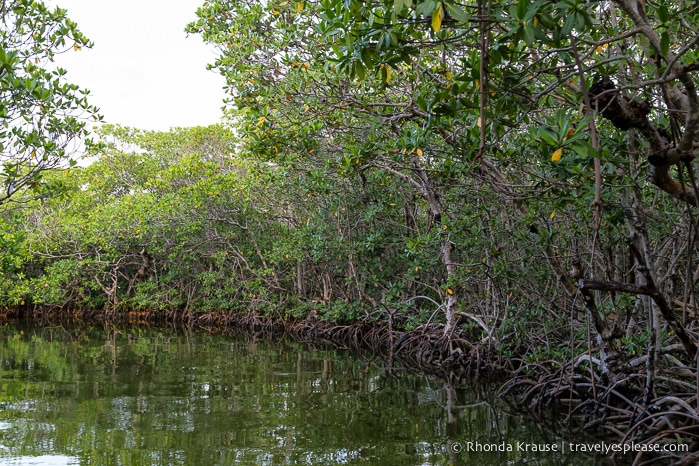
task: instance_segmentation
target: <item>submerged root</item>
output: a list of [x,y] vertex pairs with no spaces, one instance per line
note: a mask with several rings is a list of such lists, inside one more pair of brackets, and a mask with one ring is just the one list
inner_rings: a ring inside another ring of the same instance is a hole
[[[594,372],[576,370],[576,364],[570,364],[553,372],[543,365],[529,365],[522,368],[500,388],[500,395],[511,402],[518,411],[524,410],[556,430],[565,429],[574,433],[581,432],[612,435],[621,444],[647,445],[646,451],[638,451],[631,459],[634,465],[646,464],[670,464],[674,465],[695,464],[698,457],[696,452],[699,448],[699,415],[696,410],[697,402],[696,390],[673,393],[674,384],[668,383],[656,388],[658,395],[648,402],[644,393],[645,373],[632,372],[611,383],[606,383]],[[667,450],[650,452],[654,444],[674,446]],[[686,451],[674,451],[678,443],[689,446]],[[615,451],[609,459],[613,461],[623,454]]]

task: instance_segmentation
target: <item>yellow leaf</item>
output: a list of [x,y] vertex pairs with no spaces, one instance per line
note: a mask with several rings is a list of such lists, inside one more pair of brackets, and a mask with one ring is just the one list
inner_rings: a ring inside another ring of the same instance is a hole
[[416,273],[418,271],[419,269],[419,268],[417,265],[415,268]]
[[299,13],[301,12],[304,7],[305,3],[305,2],[301,1],[303,2],[298,3],[296,7],[296,12]]
[[418,148],[417,151],[416,150],[418,156],[421,157],[423,156],[423,152],[422,150]]
[[262,116],[263,117],[259,117],[257,121],[257,125],[255,126],[260,126],[266,121],[266,117]]
[[81,46],[80,46],[76,43],[78,42],[74,43],[73,47],[74,51],[79,51],[81,50]]
[[452,80],[452,75],[451,71],[446,71],[445,74],[446,79],[448,80]]
[[36,157],[36,153],[33,149],[30,155],[33,159],[34,158]]
[[386,71],[386,77],[385,81],[387,85],[388,84],[390,83],[391,75],[391,71],[390,67],[387,66],[385,67]]
[[449,295],[453,295],[454,293],[454,292],[451,288],[447,288],[446,291],[447,294]]
[[549,218],[552,219],[555,217],[556,213],[555,209],[550,215]]
[[538,22],[538,17],[535,16],[533,19],[533,27],[535,27],[536,29]]
[[552,162],[556,162],[560,161],[562,154],[562,148],[558,148],[552,155],[551,160]]
[[444,14],[443,11],[443,6],[440,4],[439,8],[432,14],[432,22],[431,24],[434,31],[436,34],[441,28],[441,26]]
[[477,127],[480,128],[481,128],[482,124],[481,119],[482,118],[478,117],[477,122]]

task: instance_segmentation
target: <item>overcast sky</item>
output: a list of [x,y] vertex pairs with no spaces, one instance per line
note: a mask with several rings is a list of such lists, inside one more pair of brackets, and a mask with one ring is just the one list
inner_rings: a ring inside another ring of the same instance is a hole
[[47,4],[68,9],[69,17],[78,24],[80,29],[94,44],[93,49],[77,51],[70,50],[56,59],[57,64],[68,71],[67,80],[91,91],[90,102],[99,107],[106,122],[154,130],[166,130],[172,127],[209,125],[220,121],[224,79],[213,71],[206,71],[206,64],[214,61],[216,56],[213,47],[204,44],[198,35],[186,36],[184,29],[187,23],[194,20],[196,10],[205,0],[46,0]]

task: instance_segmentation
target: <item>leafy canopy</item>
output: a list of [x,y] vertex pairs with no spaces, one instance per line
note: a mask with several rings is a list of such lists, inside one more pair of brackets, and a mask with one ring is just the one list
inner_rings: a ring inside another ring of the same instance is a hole
[[91,45],[87,38],[79,31],[77,25],[67,17],[66,10],[58,8],[51,10],[42,1],[20,0],[0,3],[0,204],[6,202],[26,188],[32,188],[32,197],[42,197],[60,187],[43,180],[42,173],[66,162],[74,164],[72,158],[81,140],[87,136],[85,129],[86,119],[92,117],[98,120],[97,109],[89,105],[87,99],[88,92],[65,80],[66,71],[52,64],[57,53],[78,51]]

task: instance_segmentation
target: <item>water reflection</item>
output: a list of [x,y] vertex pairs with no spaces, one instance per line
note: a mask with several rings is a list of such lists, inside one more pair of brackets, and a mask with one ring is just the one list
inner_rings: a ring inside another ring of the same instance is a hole
[[4,458],[2,460],[2,464],[9,465],[34,466],[60,466],[79,465],[80,463],[79,459],[75,457],[70,457],[54,455],[44,455],[35,457],[30,456],[26,457]]
[[[464,448],[468,442],[558,442],[519,418],[507,416],[492,407],[487,395],[452,388],[441,381],[378,367],[367,358],[338,351],[313,351],[292,342],[266,342],[168,330],[72,329],[4,326],[0,333],[0,464],[160,465],[299,464],[479,464],[484,465],[521,464],[560,465],[572,462],[566,455],[507,452],[474,452]],[[594,464],[578,457],[574,464]]]

